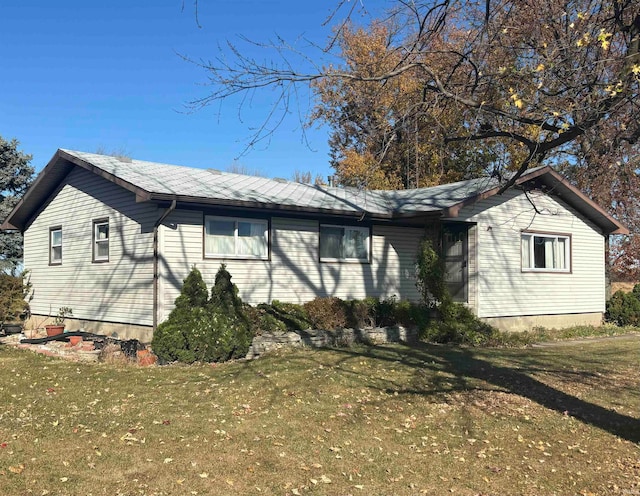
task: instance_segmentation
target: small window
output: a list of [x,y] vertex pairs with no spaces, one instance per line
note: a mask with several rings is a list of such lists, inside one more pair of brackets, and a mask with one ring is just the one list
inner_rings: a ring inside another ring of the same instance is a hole
[[369,243],[370,231],[368,227],[335,226],[336,225],[320,225],[320,261],[327,261],[369,262]]
[[522,233],[522,269],[525,271],[541,271],[570,272],[571,263],[570,262],[570,236],[566,235]]
[[49,251],[50,257],[49,261],[50,265],[58,265],[62,263],[62,227],[54,227],[50,228],[49,243],[50,247]]
[[93,220],[93,262],[109,262],[109,220],[107,219]]
[[214,258],[263,259],[268,259],[268,220],[205,216],[205,229],[204,256]]

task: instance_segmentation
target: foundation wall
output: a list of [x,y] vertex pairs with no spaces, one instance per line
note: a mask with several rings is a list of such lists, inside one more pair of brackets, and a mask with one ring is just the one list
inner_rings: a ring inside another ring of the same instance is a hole
[[600,312],[594,312],[592,313],[549,315],[519,316],[513,317],[501,317],[483,318],[482,320],[503,331],[514,332],[520,332],[530,330],[536,327],[542,327],[552,329],[559,329],[582,325],[591,326],[598,326],[602,324],[604,315]]
[[[153,328],[150,326],[122,323],[117,323],[79,319],[67,318],[65,321],[65,329],[71,331],[81,330],[98,334],[116,337],[120,339],[136,339],[143,343],[148,344],[151,342],[153,334]],[[39,329],[43,329],[45,325],[53,324],[53,318],[48,316],[32,315],[30,319],[24,324],[25,333],[29,338],[29,331]]]

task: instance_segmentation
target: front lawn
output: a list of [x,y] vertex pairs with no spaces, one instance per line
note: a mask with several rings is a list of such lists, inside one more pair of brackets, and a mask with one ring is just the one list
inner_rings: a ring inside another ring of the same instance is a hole
[[520,349],[480,349],[422,345],[412,348],[396,345],[330,350],[292,350],[250,362],[145,368],[118,365],[72,363],[0,346],[0,485],[3,495],[202,495],[255,494],[300,495],[529,494],[635,494],[640,492],[640,337],[633,336],[565,346]]

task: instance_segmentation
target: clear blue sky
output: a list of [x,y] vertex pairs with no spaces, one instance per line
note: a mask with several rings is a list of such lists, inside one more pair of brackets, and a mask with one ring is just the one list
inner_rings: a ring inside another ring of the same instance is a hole
[[[243,35],[259,41],[266,41],[278,34],[293,42],[301,35],[323,45],[331,32],[322,23],[335,5],[334,1],[252,0],[199,0],[200,29],[196,24],[193,0],[177,0],[142,1],[114,0],[99,2],[84,0],[21,0],[3,2],[0,17],[0,39],[2,67],[0,78],[0,134],[4,139],[18,138],[22,151],[33,154],[33,165],[40,171],[58,147],[93,152],[98,149],[126,151],[132,158],[201,167],[225,168],[241,155],[253,127],[260,124],[270,94],[257,95],[239,119],[237,100],[191,113],[186,112],[185,103],[207,95],[207,74],[201,69],[180,59],[178,53],[197,59],[214,59],[219,53],[218,46],[229,40],[235,42]],[[280,126],[272,140],[239,158],[238,163],[250,169],[258,169],[268,176],[290,178],[295,169],[330,175],[326,129],[308,131],[310,146],[304,145],[298,117],[292,116]],[[250,54],[260,58],[268,55],[254,49]]]

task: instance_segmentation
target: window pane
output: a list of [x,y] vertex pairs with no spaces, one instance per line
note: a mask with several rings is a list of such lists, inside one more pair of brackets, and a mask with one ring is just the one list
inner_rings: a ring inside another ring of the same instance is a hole
[[320,226],[320,258],[331,258],[338,259],[342,258],[342,242],[344,230],[343,228],[338,227]]
[[209,220],[207,223],[207,230],[205,238],[205,253],[212,254],[216,254],[231,255],[235,254],[235,245],[234,241],[235,223],[234,221],[215,220]]
[[[570,239],[564,236],[544,235],[534,235],[522,234],[522,264],[523,268],[534,269],[542,269],[554,271],[565,271],[569,269],[570,265]],[[533,260],[530,259],[533,254]]]
[[257,223],[238,221],[238,247],[237,254],[258,257],[263,257],[267,255],[267,245],[265,233],[266,231],[266,225],[262,223]]
[[566,260],[566,248],[568,245],[567,238],[557,238],[557,267],[555,268],[562,269],[567,269],[568,267]]
[[365,232],[361,230],[345,229],[344,236],[344,244],[343,248],[344,252],[344,258],[351,258],[365,260],[367,259],[367,236]]
[[62,246],[56,246],[51,248],[51,261],[54,262],[58,262],[62,260]]
[[444,237],[445,257],[452,257],[463,256],[463,233],[457,233],[445,232]]
[[109,235],[109,225],[107,224],[96,224],[96,240],[104,240],[108,239]]
[[107,242],[103,241],[97,243],[96,248],[96,258],[99,259],[108,259],[109,255],[109,245],[107,240]]
[[545,268],[546,266],[545,238],[538,237],[534,237],[534,268]]
[[51,242],[52,246],[58,246],[62,244],[62,231],[58,229],[58,230],[51,231]]
[[545,250],[545,268],[556,268],[556,259],[555,255],[556,251],[555,246],[556,248],[556,239],[552,238],[544,238]]

